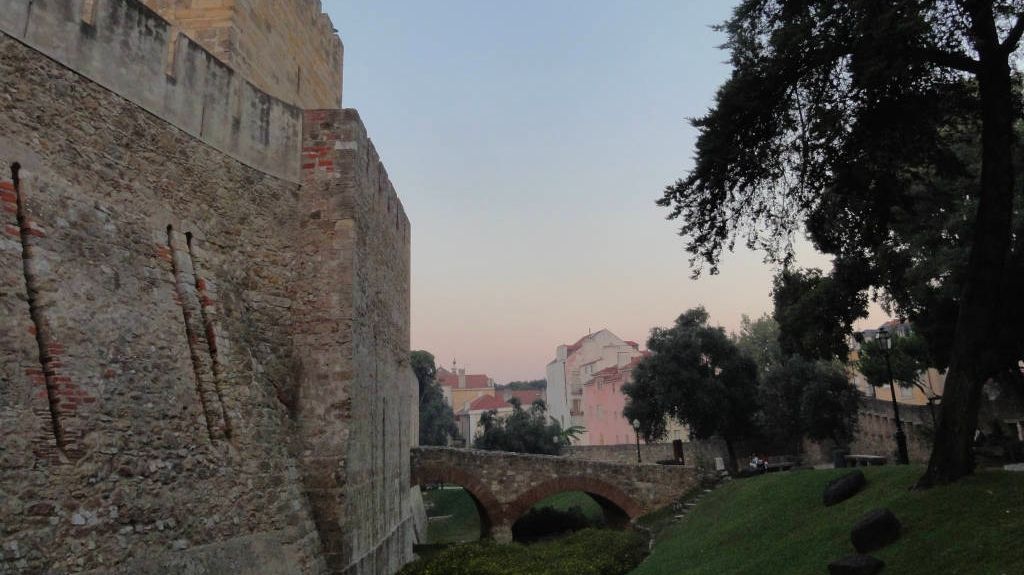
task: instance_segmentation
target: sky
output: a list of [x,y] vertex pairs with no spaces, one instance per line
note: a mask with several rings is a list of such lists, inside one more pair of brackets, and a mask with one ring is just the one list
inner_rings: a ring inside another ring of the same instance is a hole
[[[763,254],[740,250],[724,257],[719,275],[692,280],[677,225],[655,203],[665,186],[685,176],[691,165],[696,132],[686,120],[705,113],[729,71],[723,35],[711,28],[729,15],[733,2],[721,0],[433,0],[325,0],[323,4],[345,44],[343,106],[358,110],[400,196],[412,226],[412,348],[429,350],[446,368],[454,360],[471,372],[486,373],[499,382],[540,378],[558,346],[604,328],[643,345],[652,327],[669,327],[680,313],[699,304],[706,307],[713,323],[735,331],[744,313],[755,318],[771,310],[771,279],[775,270],[763,262]],[[828,269],[829,261],[803,242],[798,246],[797,264]],[[863,325],[872,327],[885,319],[877,309]]]

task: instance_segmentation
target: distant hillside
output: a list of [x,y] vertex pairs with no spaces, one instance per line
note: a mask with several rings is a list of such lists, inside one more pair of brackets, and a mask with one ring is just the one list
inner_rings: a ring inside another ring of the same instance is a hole
[[514,381],[504,385],[500,385],[497,387],[504,389],[510,389],[514,391],[527,390],[546,390],[547,384],[546,379],[536,379],[538,380],[522,381]]

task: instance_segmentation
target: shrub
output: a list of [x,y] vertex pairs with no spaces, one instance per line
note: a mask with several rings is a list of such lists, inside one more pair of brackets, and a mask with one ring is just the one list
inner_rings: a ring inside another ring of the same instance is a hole
[[645,556],[646,543],[643,537],[635,532],[598,529],[586,529],[563,538],[527,546],[519,544],[500,545],[489,541],[454,546],[430,558],[417,561],[408,565],[400,571],[400,575],[623,575],[638,565]]
[[591,527],[598,527],[602,525],[595,525],[583,512],[579,506],[573,506],[566,510],[561,510],[550,507],[532,508],[513,525],[513,537],[516,541],[525,542],[537,541],[561,533],[578,531]]

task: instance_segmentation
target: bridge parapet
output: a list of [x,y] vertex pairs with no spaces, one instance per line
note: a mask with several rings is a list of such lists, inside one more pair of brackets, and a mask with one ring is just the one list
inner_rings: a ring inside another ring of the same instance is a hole
[[590,495],[600,504],[610,524],[624,524],[673,502],[700,483],[698,473],[694,467],[647,464],[633,465],[550,456],[440,447],[418,447],[411,450],[411,480],[413,485],[440,482],[461,485],[473,497],[479,511],[484,535],[503,541],[511,540],[511,525],[536,503],[554,494],[569,491],[582,491]]

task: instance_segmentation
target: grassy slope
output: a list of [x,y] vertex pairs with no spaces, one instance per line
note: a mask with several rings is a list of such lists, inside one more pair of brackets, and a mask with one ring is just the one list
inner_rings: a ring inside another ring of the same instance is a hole
[[[462,489],[437,489],[424,492],[424,501],[432,505],[428,514],[432,517],[450,515],[448,519],[431,520],[428,525],[428,540],[432,543],[447,543],[473,541],[479,539],[480,529],[479,515],[471,497]],[[534,507],[553,507],[564,511],[574,506],[580,507],[585,516],[594,520],[601,520],[603,516],[600,506],[590,497],[582,492],[567,492],[554,495],[539,502]]]
[[790,574],[823,574],[829,561],[854,552],[848,536],[851,527],[864,512],[877,507],[890,507],[904,525],[902,539],[874,554],[887,562],[887,573],[906,575],[995,575],[1024,573],[1024,546],[1020,545],[1024,527],[1024,474],[997,471],[981,472],[954,485],[921,492],[908,490],[923,470],[914,466],[867,468],[868,487],[854,498],[827,509],[821,503],[821,492],[828,481],[844,472],[839,470],[780,473],[732,482],[709,495],[682,521],[661,534],[651,556],[632,575]]
[[428,514],[432,517],[450,515],[448,519],[437,519],[428,521],[428,539],[430,543],[448,543],[472,541],[479,539],[480,533],[480,521],[477,509],[471,497],[462,489],[433,489],[423,493],[425,503],[430,505]]

